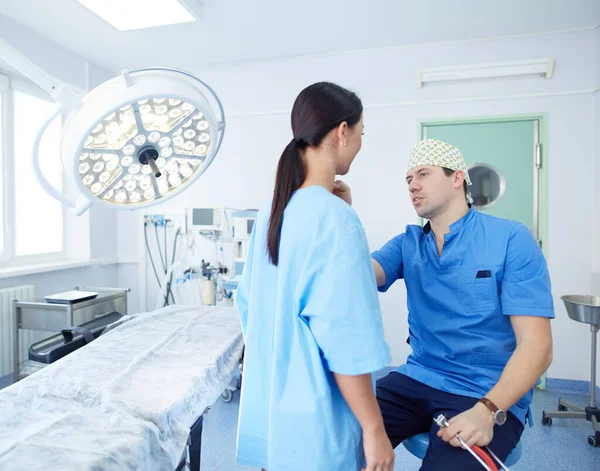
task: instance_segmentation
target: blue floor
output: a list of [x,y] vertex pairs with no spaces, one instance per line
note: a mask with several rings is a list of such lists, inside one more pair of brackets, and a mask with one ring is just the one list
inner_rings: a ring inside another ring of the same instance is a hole
[[[529,470],[534,471],[559,470],[600,471],[600,448],[592,448],[587,442],[587,436],[592,434],[591,423],[584,420],[566,419],[554,419],[551,427],[541,426],[541,410],[556,410],[558,398],[562,397],[576,404],[585,405],[589,402],[589,394],[574,391],[562,383],[549,381],[549,389],[545,391],[535,390],[533,409],[535,422],[534,427],[525,429],[522,440],[524,450],[522,459],[510,470],[521,471]],[[255,471],[258,469],[236,465],[235,460],[235,446],[240,392],[236,392],[233,402],[227,403],[218,401],[206,415],[203,435],[201,471],[234,471],[249,470]],[[401,445],[397,448],[395,471],[418,470],[420,461],[411,455]]]
[[[589,383],[558,380],[548,380],[548,389],[544,391],[536,390],[534,395],[533,410],[535,423],[533,428],[526,428],[522,440],[524,451],[521,460],[510,469],[516,471],[548,471],[553,470],[600,471],[600,448],[592,448],[587,442],[587,437],[592,434],[591,423],[583,420],[567,419],[554,419],[551,427],[541,426],[542,409],[556,411],[558,398],[562,397],[576,404],[586,406],[589,400],[589,393],[585,392]],[[202,445],[201,471],[257,471],[257,468],[244,467],[235,463],[235,449],[239,401],[239,391],[234,394],[233,402],[225,403],[219,400],[208,412],[205,417]],[[411,455],[401,445],[397,448],[395,471],[419,470],[420,461]],[[7,378],[2,378],[0,388],[11,383]]]

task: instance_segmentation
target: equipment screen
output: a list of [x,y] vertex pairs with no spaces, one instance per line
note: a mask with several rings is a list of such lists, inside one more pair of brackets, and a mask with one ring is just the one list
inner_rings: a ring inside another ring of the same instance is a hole
[[193,209],[192,220],[192,224],[195,226],[210,226],[214,225],[214,210],[211,208],[201,208],[199,209]]

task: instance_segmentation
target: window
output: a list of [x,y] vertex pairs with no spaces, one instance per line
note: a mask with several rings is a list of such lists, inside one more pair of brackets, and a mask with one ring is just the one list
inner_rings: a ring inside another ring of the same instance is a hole
[[0,173],[1,171],[0,183],[0,263],[5,262],[8,258],[8,252],[5,246],[5,235],[7,228],[5,216],[5,200],[4,196],[5,182],[7,180],[4,163],[6,154],[8,149],[8,145],[6,137],[5,137],[8,119],[8,108],[7,104],[9,94],[8,81],[4,76],[0,75]]
[[495,205],[504,195],[506,187],[506,182],[504,176],[493,166],[483,163],[478,163],[470,166],[468,170],[472,185],[470,189],[474,204],[477,209],[486,209]]
[[[0,206],[3,210],[0,216],[3,228],[0,246],[2,251],[1,261],[5,265],[17,265],[25,263],[41,263],[66,258],[65,254],[64,207],[45,192],[38,183],[33,171],[32,158],[34,141],[42,125],[51,115],[57,106],[49,97],[45,97],[43,92],[24,82],[11,80],[8,85],[0,89],[0,108],[3,119],[0,125],[1,159],[3,179],[0,188]],[[47,130],[41,142],[39,159],[42,171],[52,185],[61,191],[63,183],[63,174],[60,147],[61,119],[57,118]]]

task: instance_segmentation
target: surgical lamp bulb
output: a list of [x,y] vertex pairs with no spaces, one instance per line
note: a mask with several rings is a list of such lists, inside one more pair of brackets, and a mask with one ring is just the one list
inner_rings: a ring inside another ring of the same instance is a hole
[[159,147],[163,148],[167,146],[171,143],[171,138],[167,136],[163,136],[158,142]]
[[133,142],[136,146],[140,146],[146,143],[147,138],[146,137],[144,134],[138,134],[133,138]]
[[141,165],[139,164],[133,163],[129,168],[130,175],[131,174],[135,174],[139,173],[141,169]]
[[173,153],[173,149],[170,147],[164,147],[160,152],[161,157],[166,158],[170,157]]
[[155,131],[156,132],[151,132],[148,136],[148,141],[151,143],[155,143],[159,141],[160,137],[160,133]]
[[116,193],[115,200],[119,203],[124,203],[127,197],[126,193],[124,191],[120,191]]
[[123,167],[127,167],[133,163],[133,157],[129,156],[126,156],[121,159],[121,164]]
[[187,139],[193,139],[195,136],[196,138],[196,131],[195,131],[192,129],[187,129],[183,134],[183,136]]
[[136,203],[140,201],[141,200],[141,196],[139,192],[137,191],[135,191],[130,194],[130,201],[134,203]]

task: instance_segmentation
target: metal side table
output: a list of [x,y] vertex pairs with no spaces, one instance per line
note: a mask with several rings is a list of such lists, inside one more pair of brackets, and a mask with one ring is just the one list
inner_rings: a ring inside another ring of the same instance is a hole
[[33,301],[13,301],[14,361],[13,373],[15,382],[42,368],[47,365],[26,360],[23,370],[30,371],[23,374],[19,358],[19,329],[25,329],[58,333],[64,328],[75,326],[113,312],[118,312],[124,315],[127,314],[127,293],[130,289],[113,288],[80,288],[83,291],[93,291],[98,293],[97,297],[89,300],[74,303],[60,304],[46,302],[43,297]]
[[561,296],[568,314],[571,319],[580,322],[590,324],[591,332],[591,389],[589,406],[582,407],[560,398],[557,412],[549,412],[543,411],[542,420],[542,425],[551,426],[552,422],[552,418],[564,418],[585,419],[591,422],[594,430],[594,435],[588,436],[588,443],[594,447],[600,447],[600,408],[598,408],[596,401],[596,369],[597,335],[600,325],[600,297],[594,296],[573,295]]

